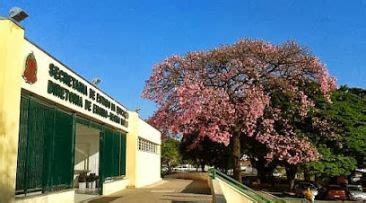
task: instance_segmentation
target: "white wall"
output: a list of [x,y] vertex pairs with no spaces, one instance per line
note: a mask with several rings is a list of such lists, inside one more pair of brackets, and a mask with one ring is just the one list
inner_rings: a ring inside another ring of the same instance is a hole
[[136,175],[137,173],[135,187],[141,187],[155,183],[161,180],[160,163],[160,154],[156,154],[148,152],[138,151],[137,156],[137,170]]
[[145,139],[158,145],[158,152],[156,153],[141,151],[138,150],[138,146],[136,146],[137,152],[137,164],[136,181],[135,186],[140,187],[152,184],[157,182],[161,180],[161,171],[160,173],[161,163],[160,149],[161,139],[161,133],[141,119],[139,119],[138,124],[138,131],[137,136]]
[[159,145],[161,144],[161,133],[156,129],[150,125],[140,118],[139,117],[138,124],[138,136],[150,141]]
[[77,178],[81,170],[88,170],[88,173],[94,173],[99,176],[99,138],[100,134],[99,130],[92,128],[79,124],[77,124],[76,127],[75,149],[74,178],[74,187],[78,186]]
[[99,134],[100,134],[99,130],[91,128],[78,124],[76,126],[75,155],[75,164],[74,169],[77,170],[89,170],[89,173],[95,173],[97,176],[99,173]]
[[120,191],[126,188],[129,184],[129,180],[127,179],[123,179],[119,180],[115,180],[111,182],[105,183],[103,183],[103,195],[109,195]]
[[14,201],[17,203],[59,203],[74,202],[75,193],[74,190],[67,190],[69,191],[55,192],[49,194],[36,196],[32,196],[24,198],[18,198]]

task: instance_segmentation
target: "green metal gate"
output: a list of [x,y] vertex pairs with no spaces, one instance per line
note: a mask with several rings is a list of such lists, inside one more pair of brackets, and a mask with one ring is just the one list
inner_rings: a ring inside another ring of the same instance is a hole
[[110,178],[124,176],[126,169],[126,135],[108,128],[105,128],[101,134],[101,140],[100,144],[101,148],[101,173],[103,181]]
[[44,192],[70,188],[72,187],[73,172],[74,142],[74,119],[73,115],[62,111],[54,107],[48,106],[30,97],[22,96],[21,101],[20,127],[19,134],[18,157],[16,184],[16,194],[26,194],[31,192],[40,191]]

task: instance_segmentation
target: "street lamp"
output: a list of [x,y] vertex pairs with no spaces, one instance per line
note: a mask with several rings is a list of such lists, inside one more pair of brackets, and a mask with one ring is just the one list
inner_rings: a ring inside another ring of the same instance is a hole
[[12,7],[14,8],[10,9],[9,16],[9,18],[14,20],[19,23],[20,22],[27,18],[28,16],[28,14],[22,9],[18,7]]
[[101,79],[97,78],[94,78],[91,82],[93,85],[97,87],[101,82]]

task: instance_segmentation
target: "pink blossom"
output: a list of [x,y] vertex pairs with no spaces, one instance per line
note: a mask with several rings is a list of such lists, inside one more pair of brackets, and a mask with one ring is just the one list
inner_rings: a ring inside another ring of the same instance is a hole
[[[195,134],[202,140],[205,136],[216,142],[229,144],[231,137],[239,132],[243,136],[251,137],[266,145],[269,151],[266,157],[270,160],[277,159],[293,164],[315,160],[320,156],[309,140],[301,137],[294,132],[292,124],[286,116],[292,113],[304,118],[314,105],[314,101],[306,93],[304,85],[310,82],[319,84],[320,90],[326,99],[330,101],[330,93],[337,87],[334,77],[330,76],[324,64],[305,49],[293,42],[289,42],[281,45],[275,45],[259,40],[242,40],[234,44],[220,47],[209,51],[191,52],[184,56],[174,55],[155,65],[151,77],[147,80],[142,96],[153,101],[157,104],[158,110],[151,119],[151,123],[165,132],[183,135]],[[282,94],[296,109],[286,109],[273,102],[273,94]],[[280,131],[276,126],[281,125]]]

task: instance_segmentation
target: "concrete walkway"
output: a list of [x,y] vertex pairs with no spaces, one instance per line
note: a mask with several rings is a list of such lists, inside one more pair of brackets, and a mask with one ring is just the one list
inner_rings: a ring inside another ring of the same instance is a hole
[[109,202],[116,203],[178,203],[212,203],[212,197],[208,186],[207,181],[188,180],[178,179],[165,179],[162,181],[152,186],[147,187],[143,188],[133,189],[126,189],[122,191],[108,196],[103,196],[87,202],[91,203],[105,203]]

